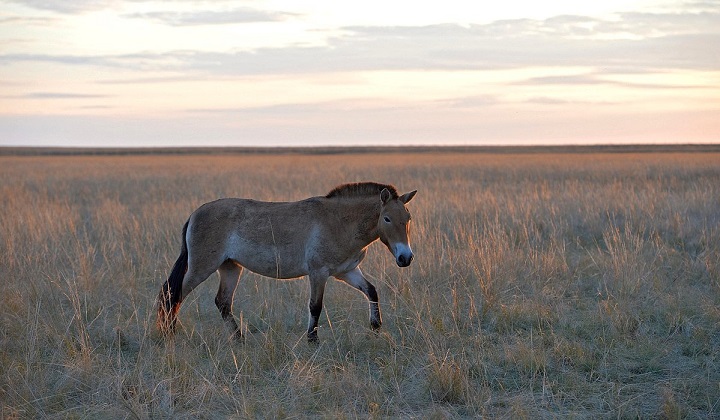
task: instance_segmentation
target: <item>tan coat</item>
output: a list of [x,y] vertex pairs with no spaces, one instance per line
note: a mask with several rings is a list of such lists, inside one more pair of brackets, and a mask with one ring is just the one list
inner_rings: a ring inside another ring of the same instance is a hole
[[240,331],[231,312],[234,292],[243,268],[268,277],[284,279],[309,275],[311,289],[309,307],[308,340],[317,341],[317,324],[322,308],[323,293],[327,278],[331,276],[343,281],[363,292],[370,301],[370,320],[372,328],[380,328],[381,322],[377,294],[373,285],[366,280],[359,268],[369,245],[379,238],[395,256],[397,264],[402,267],[409,265],[413,257],[408,238],[410,215],[405,205],[415,196],[415,191],[399,196],[393,186],[373,183],[340,185],[324,197],[315,197],[295,202],[264,202],[247,199],[227,198],[204,204],[191,215],[183,230],[183,248],[168,280],[163,286],[159,298],[159,327],[166,332],[173,330],[181,302],[194,288],[217,270],[221,276],[220,286],[215,300],[222,316],[239,336]]

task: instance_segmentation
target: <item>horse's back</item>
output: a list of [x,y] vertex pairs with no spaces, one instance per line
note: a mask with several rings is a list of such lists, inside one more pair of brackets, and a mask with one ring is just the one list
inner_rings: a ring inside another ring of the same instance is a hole
[[231,259],[255,272],[269,277],[286,278],[301,276],[307,274],[306,247],[315,226],[320,203],[317,199],[313,198],[296,202],[267,202],[238,198],[224,198],[205,204],[196,210],[190,218],[189,233],[189,244],[205,257],[220,261]]
[[273,223],[280,229],[287,227],[294,230],[303,223],[317,218],[320,202],[316,197],[294,202],[270,202],[239,198],[223,198],[203,204],[191,215],[191,222],[205,230],[215,225],[221,226],[225,228],[240,227],[244,225],[261,230]]

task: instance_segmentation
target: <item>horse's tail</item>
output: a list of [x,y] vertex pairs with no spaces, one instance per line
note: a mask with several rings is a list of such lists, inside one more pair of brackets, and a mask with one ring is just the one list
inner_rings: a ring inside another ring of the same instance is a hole
[[158,298],[158,317],[157,324],[160,331],[166,334],[171,333],[174,331],[178,313],[182,299],[182,290],[183,280],[188,267],[188,253],[186,236],[189,220],[184,225],[182,231],[182,245],[181,252],[172,269],[168,279],[163,285]]

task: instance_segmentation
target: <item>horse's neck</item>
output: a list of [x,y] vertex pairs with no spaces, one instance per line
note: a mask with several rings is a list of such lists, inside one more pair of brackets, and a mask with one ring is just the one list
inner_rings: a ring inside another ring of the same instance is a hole
[[380,200],[374,197],[366,199],[350,200],[343,204],[344,208],[341,210],[347,213],[349,217],[347,218],[348,224],[354,223],[353,229],[355,239],[363,243],[363,246],[367,245],[379,238],[378,227],[378,221],[380,213]]
[[379,238],[378,223],[380,215],[380,204],[378,198],[373,198],[376,203],[370,202],[367,208],[370,210],[363,214],[362,222],[358,223],[358,235],[363,235],[364,241],[369,244]]

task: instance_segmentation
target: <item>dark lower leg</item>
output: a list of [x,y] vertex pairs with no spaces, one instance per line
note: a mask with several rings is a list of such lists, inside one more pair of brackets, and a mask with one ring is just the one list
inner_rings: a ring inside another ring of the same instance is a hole
[[321,272],[312,273],[309,278],[310,282],[309,315],[307,337],[309,342],[317,342],[318,338],[318,334],[317,331],[319,319],[322,309],[324,290],[327,279],[327,273],[320,271]]
[[222,264],[218,271],[220,276],[220,283],[218,292],[215,298],[215,303],[223,319],[233,332],[236,338],[241,338],[242,334],[240,329],[232,312],[234,294],[237,287],[242,270],[242,267],[229,260]]
[[379,329],[382,324],[382,319],[379,306],[378,295],[375,288],[372,284],[368,282],[367,285],[368,285],[367,296],[369,301],[370,315],[370,320],[371,328],[375,330]]
[[316,301],[311,300],[309,304],[309,321],[308,326],[307,337],[309,342],[317,342],[318,336],[317,329],[320,315],[322,311],[322,295],[320,298],[315,300]]
[[382,323],[381,312],[380,312],[378,295],[375,286],[367,281],[359,267],[353,270],[336,277],[360,291],[366,296],[369,302],[369,315],[371,328],[375,330],[379,329]]
[[223,319],[237,338],[241,338],[242,333],[237,323],[235,318],[232,313],[232,298],[229,304],[216,297],[215,302],[220,312]]

